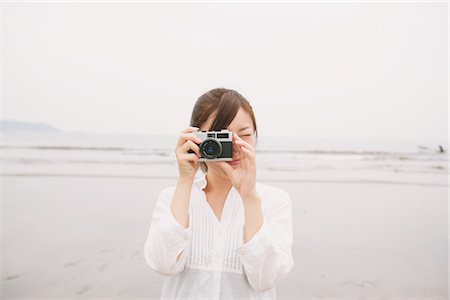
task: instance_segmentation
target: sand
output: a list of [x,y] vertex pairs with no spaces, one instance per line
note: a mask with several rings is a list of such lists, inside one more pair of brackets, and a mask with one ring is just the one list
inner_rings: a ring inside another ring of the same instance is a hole
[[[145,264],[143,249],[156,196],[163,187],[176,184],[176,178],[116,178],[45,176],[7,176],[2,178],[2,299],[48,299],[54,297],[61,299],[158,299],[164,276],[156,273]],[[366,299],[447,299],[448,289],[448,189],[444,186],[424,186],[408,184],[324,182],[316,181],[260,181],[287,189],[293,200],[294,243],[293,248],[295,267],[278,286],[278,299]]]

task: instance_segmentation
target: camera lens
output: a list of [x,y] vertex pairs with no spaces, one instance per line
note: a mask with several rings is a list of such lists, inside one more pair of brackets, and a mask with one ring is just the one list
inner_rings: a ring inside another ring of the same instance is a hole
[[205,158],[214,159],[212,158],[216,158],[221,155],[222,150],[222,146],[220,142],[214,139],[205,139],[200,146],[200,150]]

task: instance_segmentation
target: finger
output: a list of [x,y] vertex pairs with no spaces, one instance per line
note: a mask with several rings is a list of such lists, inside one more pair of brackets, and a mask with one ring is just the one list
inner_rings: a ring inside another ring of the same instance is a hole
[[242,141],[244,140],[242,138],[237,135],[239,134],[234,133],[233,136],[233,140],[232,138],[233,142]]
[[247,167],[251,167],[256,166],[255,155],[249,150],[245,148],[243,148],[243,152],[246,154],[247,160],[246,158],[247,163]]
[[248,157],[251,159],[254,159],[255,155],[255,153],[250,150],[251,149],[245,148],[243,145],[242,150],[247,156]]
[[240,159],[244,159],[245,157],[245,155],[243,151],[242,150],[243,147],[237,144],[236,143],[236,147],[239,153],[239,157]]
[[[245,153],[241,150],[240,151],[240,157],[239,155],[240,161],[240,166],[242,170],[246,170],[247,169],[246,164],[246,162],[247,158]],[[241,146],[240,148],[242,148]]]
[[200,144],[201,142],[201,140],[196,136],[194,132],[190,133],[182,133],[179,138],[177,145],[177,148],[181,147],[187,140],[191,140],[195,142],[196,143]]
[[183,136],[184,133],[189,133],[199,130],[199,128],[197,127],[189,126],[185,128],[180,132],[181,134],[180,138],[178,139],[177,146],[175,147],[179,147],[184,143],[185,139],[182,139],[181,136]]
[[190,161],[197,162],[198,160],[198,156],[197,158],[196,154],[192,153],[188,154],[189,153],[183,153],[185,154],[180,154],[178,155],[178,159],[182,161]]
[[233,141],[238,139],[237,134],[234,132],[233,131],[232,138]]
[[181,154],[186,153],[190,153],[187,151],[192,150],[193,150],[197,156],[201,157],[200,151],[198,145],[193,142],[194,141],[188,140],[183,144],[183,146],[179,148],[177,152]]
[[235,141],[235,142],[242,143],[247,145],[252,148],[254,146],[252,146],[247,142],[243,139],[237,135],[236,134]]
[[233,134],[234,139],[237,140],[243,141],[243,139],[237,134]]
[[181,133],[185,133],[195,131],[199,129],[198,127],[190,126],[189,126],[185,128],[181,131]]
[[243,140],[241,139],[242,140],[237,140],[235,143],[239,146],[243,146],[248,149],[252,152],[256,152],[255,151],[254,147],[249,144]]
[[249,144],[236,134],[233,134],[233,141],[237,143],[238,144],[242,144],[244,145],[251,150],[254,151],[254,147]]
[[233,153],[240,153],[240,149],[239,149],[240,147],[234,142],[232,143],[233,147],[233,151],[232,149]]
[[217,162],[219,166],[220,167],[226,172],[229,177],[231,177],[231,176],[233,169],[228,163],[221,161],[219,162]]
[[237,137],[236,139],[237,134],[233,133],[233,135],[231,136],[233,136],[232,140],[233,150],[235,150],[237,152],[239,151],[239,147],[238,146],[235,142],[237,141]]
[[241,145],[242,152],[244,156],[243,164],[243,168],[246,170],[250,169],[249,168],[249,163],[250,159],[248,154],[249,150],[242,146]]
[[180,148],[180,152],[183,153],[193,153],[189,151],[191,150],[194,151],[194,155],[195,154],[199,157],[201,157],[200,149],[199,149],[198,145],[193,142],[190,140],[189,140]]

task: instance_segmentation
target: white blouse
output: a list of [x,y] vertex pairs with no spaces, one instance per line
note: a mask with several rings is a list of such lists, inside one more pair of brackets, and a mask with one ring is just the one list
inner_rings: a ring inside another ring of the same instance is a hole
[[[189,227],[185,228],[175,220],[170,208],[170,203],[176,187],[172,186],[163,189],[158,196],[155,206],[144,250],[145,262],[153,269],[166,276],[163,285],[160,299],[178,299],[182,300],[195,299],[276,299],[276,284],[287,275],[294,265],[291,248],[293,239],[291,200],[289,194],[283,189],[256,182],[257,192],[261,199],[264,219],[263,224],[256,234],[244,244],[244,207],[239,193],[233,186],[227,196],[219,221],[206,199],[206,195],[203,190],[206,186],[206,177],[202,171],[201,176],[195,178],[191,191],[189,214]],[[177,256],[183,251],[178,261]]]

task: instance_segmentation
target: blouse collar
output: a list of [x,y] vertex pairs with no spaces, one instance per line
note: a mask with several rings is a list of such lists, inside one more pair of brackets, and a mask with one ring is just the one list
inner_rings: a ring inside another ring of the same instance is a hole
[[200,171],[200,175],[195,178],[194,180],[194,184],[200,188],[202,191],[206,186],[207,185],[206,174],[202,172],[204,171]]

